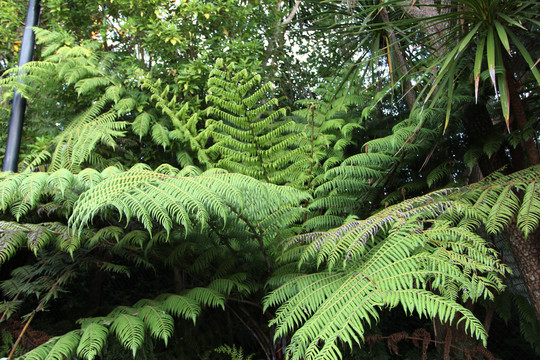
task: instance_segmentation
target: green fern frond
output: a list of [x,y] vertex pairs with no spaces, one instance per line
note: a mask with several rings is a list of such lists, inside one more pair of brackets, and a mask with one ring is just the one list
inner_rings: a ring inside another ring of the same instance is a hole
[[144,306],[139,312],[138,316],[143,320],[150,333],[154,338],[158,338],[163,340],[166,346],[169,339],[172,335],[174,330],[174,319],[168,314],[162,310],[155,307],[149,306]]
[[54,337],[50,339],[47,342],[25,354],[20,357],[21,359],[26,360],[42,360],[46,358],[50,350],[58,339],[58,337]]
[[246,281],[247,277],[245,273],[237,273],[232,275],[227,278],[221,278],[213,280],[208,286],[208,288],[216,291],[228,297],[235,287],[240,293],[248,293],[250,289],[244,282]]
[[111,176],[82,194],[74,207],[70,225],[75,229],[80,229],[92,219],[99,212],[110,207],[115,208],[128,220],[133,216],[140,220],[150,232],[153,227],[153,220],[158,221],[168,232],[172,227],[173,222],[183,225],[186,229],[190,228],[193,216],[203,225],[210,218],[210,214],[226,219],[230,212],[229,206],[240,209],[246,194],[253,196],[257,195],[263,198],[272,195],[285,201],[299,201],[306,195],[289,188],[274,188],[242,175],[236,174],[204,173],[199,176],[180,176],[176,177],[153,171],[134,168]]
[[168,131],[164,126],[158,123],[157,123],[152,126],[152,138],[157,144],[162,145],[164,149],[170,146],[169,132]]
[[122,345],[126,348],[131,350],[133,354],[133,357],[135,357],[137,350],[143,345],[145,330],[143,321],[137,317],[127,314],[119,314],[111,324],[111,329],[117,336]]
[[68,333],[57,338],[57,340],[52,347],[48,351],[47,356],[42,359],[46,360],[62,360],[71,358],[75,353],[76,347],[79,343],[80,338],[79,331],[75,330]]
[[163,295],[157,299],[164,299],[162,306],[164,310],[177,316],[181,316],[186,319],[191,319],[195,323],[197,317],[201,311],[198,301],[192,297],[190,297],[179,295]]
[[147,134],[150,128],[150,124],[153,120],[153,116],[146,112],[143,112],[137,116],[132,124],[132,128],[135,134],[138,135],[140,139]]
[[73,241],[66,226],[59,223],[25,224],[16,223],[12,222],[0,221],[0,238],[2,241],[0,248],[0,264],[4,263],[12,257],[19,248],[25,245],[29,249],[35,253],[40,249],[44,248],[45,246],[56,238],[58,247],[64,249],[69,250],[66,246]]
[[[408,314],[414,313],[421,317],[438,318],[447,323],[463,322],[465,330],[476,338],[485,342],[487,335],[480,321],[460,303],[468,300],[493,299],[494,293],[505,288],[501,278],[508,270],[484,239],[472,231],[468,219],[477,224],[481,221],[495,233],[499,232],[521,211],[527,212],[540,201],[536,191],[540,171],[540,167],[535,167],[508,175],[496,174],[485,181],[462,188],[444,189],[393,205],[366,219],[353,221],[327,232],[300,235],[288,241],[284,248],[308,268],[315,263],[323,269],[313,274],[281,275],[285,282],[265,298],[265,308],[279,306],[272,324],[276,325],[276,337],[292,335],[288,351],[292,359],[311,358],[337,359],[341,357],[339,343],[361,344],[366,330],[384,308],[401,306]],[[515,192],[517,188],[526,192],[527,198],[521,201]],[[278,278],[273,283],[281,284]]]
[[26,233],[24,232],[24,228],[22,228],[16,224],[9,223],[2,221],[0,223],[0,229],[1,233],[0,240],[0,263],[3,264],[8,260],[16,253],[18,249],[24,245],[26,238]]
[[64,195],[65,191],[73,187],[74,177],[72,173],[66,169],[60,169],[49,175],[47,186],[53,187],[59,190],[62,195]]
[[12,212],[14,216],[18,219],[23,215],[30,209],[36,205],[38,201],[42,194],[42,191],[46,183],[49,174],[43,173],[32,173],[25,177],[19,186],[18,190],[23,196],[17,204],[12,208]]
[[109,333],[109,329],[103,325],[96,322],[91,322],[82,328],[82,333],[80,341],[77,348],[77,355],[82,358],[87,360],[91,360],[100,355],[103,348],[106,342],[107,337]]
[[93,90],[94,90],[99,87],[106,86],[110,85],[111,83],[109,79],[102,77],[99,76],[97,77],[86,78],[79,81],[75,84],[75,88],[77,92],[79,95],[88,93]]
[[208,288],[198,287],[190,290],[186,295],[186,296],[192,299],[205,306],[212,307],[221,307],[224,311],[225,307],[225,298],[223,294],[215,290]]
[[[213,71],[208,81],[208,90],[207,101],[213,103],[206,111],[208,115],[215,118],[207,120],[205,136],[212,139],[214,143],[207,151],[209,158],[219,158],[217,166],[248,175],[271,183],[282,184],[289,184],[297,180],[293,174],[299,174],[297,167],[303,163],[305,168],[309,168],[309,161],[303,162],[303,158],[308,158],[308,153],[303,145],[305,141],[305,136],[292,120],[282,120],[286,109],[275,108],[279,105],[278,99],[271,97],[274,87],[269,83],[261,85],[260,75],[249,75],[245,69],[234,73],[235,66],[230,64],[225,71],[219,70]],[[220,60],[215,64],[215,70],[219,66]]]
[[252,354],[246,357],[244,353],[242,348],[236,348],[235,344],[232,347],[227,345],[222,345],[214,350],[215,352],[229,355],[231,358],[231,360],[250,360],[253,358],[254,354]]
[[540,221],[540,203],[538,200],[540,197],[540,183],[534,182],[527,185],[525,192],[523,196],[523,202],[518,213],[517,220],[518,228],[522,230],[526,238],[531,233],[537,228]]
[[494,234],[500,232],[512,219],[519,208],[519,200],[515,194],[512,186],[506,186],[499,194],[490,211],[487,220],[486,227],[487,231]]

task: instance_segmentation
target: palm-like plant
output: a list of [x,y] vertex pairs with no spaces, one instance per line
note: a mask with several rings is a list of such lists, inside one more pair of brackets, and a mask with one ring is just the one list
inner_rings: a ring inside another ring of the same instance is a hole
[[[511,87],[515,87],[513,71],[505,58],[505,53],[510,57],[514,56],[521,57],[527,64],[538,85],[540,85],[540,73],[534,61],[529,52],[515,32],[520,31],[533,31],[538,25],[538,14],[540,10],[540,5],[534,1],[523,1],[466,0],[453,2],[451,10],[435,18],[425,18],[426,24],[444,21],[450,26],[443,29],[443,33],[435,34],[442,38],[438,45],[444,55],[430,64],[430,68],[436,68],[436,74],[429,84],[429,90],[424,99],[424,103],[433,97],[434,102],[445,94],[451,99],[458,76],[468,76],[472,72],[474,80],[475,97],[478,102],[481,75],[487,63],[487,68],[496,96],[500,99],[502,111],[507,127],[509,127],[511,101],[516,101],[520,99],[511,99]],[[446,126],[449,122],[452,102],[448,100],[446,115]],[[473,69],[469,67],[473,62]],[[474,62],[469,61],[474,57]]]

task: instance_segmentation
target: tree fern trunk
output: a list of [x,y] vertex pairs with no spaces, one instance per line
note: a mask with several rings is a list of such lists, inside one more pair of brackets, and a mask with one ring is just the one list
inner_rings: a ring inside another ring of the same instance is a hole
[[[518,228],[514,221],[508,228],[509,241],[524,283],[527,289],[530,301],[535,310],[536,317],[540,322],[540,229],[538,229],[525,239],[523,234]],[[508,88],[511,104],[511,112],[514,122],[514,126],[521,130],[524,129],[527,123],[527,114],[523,102],[518,93],[518,85],[513,77],[507,69],[507,80]],[[526,160],[522,158],[521,160],[525,162],[524,167],[539,164],[540,160],[539,154],[533,137],[523,141],[521,145],[523,150],[519,155],[526,156]],[[517,171],[521,169],[513,169]]]
[[531,304],[535,310],[537,320],[540,321],[540,229],[538,229],[526,239],[521,231],[517,227],[516,223],[512,222],[508,228],[509,241],[511,245],[513,253],[519,269],[521,273],[521,277],[527,290]]
[[[525,128],[527,123],[527,116],[523,102],[518,93],[518,85],[508,69],[506,72],[507,76],[506,77],[510,99],[511,109],[511,115],[517,124],[517,128],[521,130]],[[524,140],[522,146],[527,158],[528,165],[536,165],[540,163],[540,156],[533,137]]]

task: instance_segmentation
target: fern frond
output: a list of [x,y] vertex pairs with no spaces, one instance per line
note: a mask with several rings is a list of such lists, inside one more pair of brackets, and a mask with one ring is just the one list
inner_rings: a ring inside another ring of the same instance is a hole
[[489,213],[486,226],[489,233],[498,233],[508,224],[519,207],[518,199],[514,192],[512,186],[507,186],[502,191],[494,202],[490,212]]
[[[281,120],[286,112],[282,108],[274,109],[280,104],[276,98],[272,98],[273,86],[269,83],[259,85],[262,78],[258,75],[249,75],[245,69],[234,73],[234,66],[230,65],[226,71],[213,71],[208,81],[208,90],[207,101],[213,104],[206,111],[208,115],[215,118],[207,121],[205,134],[215,142],[207,151],[208,157],[219,158],[218,166],[236,172],[242,173],[274,184],[289,184],[297,180],[293,174],[299,174],[298,165],[303,164],[305,169],[309,168],[309,161],[301,161],[308,158],[308,150],[304,145],[305,136],[292,120]],[[219,60],[214,67],[218,67]]]
[[8,260],[21,247],[26,244],[28,248],[35,253],[56,238],[58,247],[68,250],[67,246],[72,240],[67,227],[59,223],[25,224],[16,223],[12,222],[0,221],[0,265]]
[[[14,225],[1,221],[0,224],[0,231],[2,231],[0,238],[0,263],[3,264],[13,256],[20,247],[22,247],[26,239],[26,234],[24,233],[24,229],[21,229],[12,230]],[[15,231],[19,230],[23,231]]]
[[[360,344],[367,329],[384,308],[401,306],[407,313],[430,318],[436,317],[447,323],[463,322],[467,333],[485,342],[487,335],[480,321],[458,301],[493,299],[494,293],[505,288],[501,278],[508,270],[483,238],[471,231],[469,220],[477,224],[479,219],[494,233],[500,232],[521,210],[525,214],[540,203],[540,199],[535,193],[539,177],[540,167],[534,167],[509,175],[496,174],[480,183],[461,188],[444,189],[393,205],[364,220],[355,220],[327,232],[300,235],[288,241],[285,247],[289,253],[297,246],[300,266],[316,263],[322,270],[313,274],[295,274],[264,299],[265,307],[279,306],[272,324],[276,325],[276,337],[292,335],[288,350],[292,359],[311,358],[337,359],[341,357],[339,343]],[[523,190],[528,196],[521,202],[514,189]]]
[[152,121],[152,115],[146,112],[143,112],[137,116],[132,124],[132,128],[135,134],[138,135],[140,139],[145,135],[147,134],[150,128],[150,124]]
[[237,349],[235,345],[231,347],[227,345],[222,345],[214,350],[215,352],[229,355],[231,358],[231,360],[250,360],[253,358],[254,354],[252,354],[246,357],[244,354],[242,347]]
[[225,298],[223,294],[215,290],[208,288],[199,287],[192,289],[188,292],[186,296],[198,302],[205,306],[214,307],[221,307],[224,311],[225,307]]
[[273,195],[286,201],[300,201],[304,194],[289,188],[274,188],[242,175],[236,174],[204,173],[199,176],[170,176],[159,172],[135,168],[116,174],[110,177],[83,193],[75,205],[69,224],[75,229],[80,229],[85,225],[99,212],[110,207],[115,208],[128,220],[133,216],[140,220],[148,230],[152,230],[154,220],[159,222],[167,232],[171,230],[173,222],[183,225],[187,229],[191,228],[192,216],[203,225],[210,218],[210,214],[226,219],[230,212],[229,206],[240,209],[246,194],[253,196],[257,195],[263,198]]
[[77,348],[77,355],[82,358],[87,360],[91,360],[100,355],[103,348],[106,342],[107,337],[109,333],[109,329],[103,325],[96,322],[91,322],[82,328],[82,333],[80,341]]
[[195,323],[197,317],[200,313],[201,309],[197,301],[191,297],[184,296],[180,295],[163,295],[159,298],[164,299],[162,306],[164,310],[173,314],[176,316],[181,316],[186,319],[191,319]]
[[227,278],[221,278],[213,280],[208,286],[208,288],[216,291],[227,296],[231,293],[235,287],[240,293],[247,293],[251,289],[247,285],[243,283],[247,278],[246,273],[238,273],[232,275]]
[[172,335],[174,330],[174,319],[168,314],[162,310],[152,306],[147,305],[140,309],[138,315],[143,321],[148,329],[150,333],[154,338],[158,338],[163,340],[166,346],[169,339]]
[[54,345],[58,339],[58,337],[54,337],[50,339],[47,342],[25,354],[20,357],[21,359],[26,360],[42,360],[46,358],[50,350]]
[[164,149],[170,146],[169,132],[168,131],[164,126],[158,123],[157,123],[152,126],[152,138],[157,144],[162,145]]
[[518,227],[524,234],[526,238],[538,227],[540,220],[540,185],[538,182],[534,182],[527,185],[523,198],[523,202],[518,213],[517,222]]
[[71,358],[75,354],[75,350],[79,342],[80,338],[79,331],[75,330],[68,333],[57,338],[57,340],[48,352],[46,357],[42,358],[45,360],[62,360]]
[[131,350],[134,358],[135,357],[137,350],[143,345],[145,330],[143,321],[137,317],[127,314],[119,314],[111,324],[111,329],[117,336],[121,344],[126,348]]

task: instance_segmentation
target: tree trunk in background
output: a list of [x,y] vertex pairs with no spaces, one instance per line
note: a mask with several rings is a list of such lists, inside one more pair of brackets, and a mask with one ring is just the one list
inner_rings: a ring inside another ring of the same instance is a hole
[[[435,6],[434,0],[418,0],[404,6],[403,9],[410,17],[417,19],[437,17],[442,13],[446,13],[450,11],[450,7],[445,7]],[[435,40],[436,42],[428,44],[433,48],[434,52],[437,56],[441,56],[444,54],[446,47],[444,43],[449,27],[449,23],[444,21],[432,22],[421,20],[419,22],[422,26],[426,34],[430,35],[430,38]],[[442,0],[440,4],[445,5],[450,4],[451,0]],[[416,3],[421,6],[412,6]],[[442,41],[437,41],[435,39],[442,39]]]
[[540,229],[538,229],[525,240],[522,232],[517,227],[516,223],[513,221],[507,230],[509,236],[509,240],[516,262],[521,273],[521,277],[527,290],[531,304],[534,308],[537,320],[540,322]]
[[[537,320],[540,321],[540,229],[537,229],[526,239],[521,231],[517,228],[517,224],[514,221],[507,230],[514,257],[520,271],[522,279],[527,290],[531,304],[535,310]],[[514,129],[523,130],[526,126],[528,119],[526,111],[522,100],[519,94],[519,86],[508,68],[506,72],[506,77],[510,99],[511,120]],[[538,165],[540,162],[539,154],[533,137],[524,140],[515,150],[521,149],[520,153],[512,157],[521,156],[518,160],[523,169],[529,166]],[[514,171],[521,170],[521,168],[513,168]]]
[[[395,56],[397,63],[397,67],[398,73],[401,77],[403,86],[403,91],[406,102],[411,111],[417,99],[410,80],[408,78],[408,70],[406,60],[403,49],[401,47],[397,39],[395,32],[393,28],[390,28],[386,30],[388,37],[390,41],[390,45]],[[381,17],[385,23],[390,23],[388,12],[386,7],[382,7],[380,13]]]
[[[509,68],[506,71],[506,79],[507,81],[510,100],[511,111],[510,116],[510,122],[515,121],[518,129],[522,130],[526,127],[527,121],[527,116],[523,102],[520,97],[518,90],[519,86],[513,76]],[[524,140],[522,146],[523,150],[527,157],[525,163],[529,165],[536,165],[540,164],[540,157],[533,137]]]

